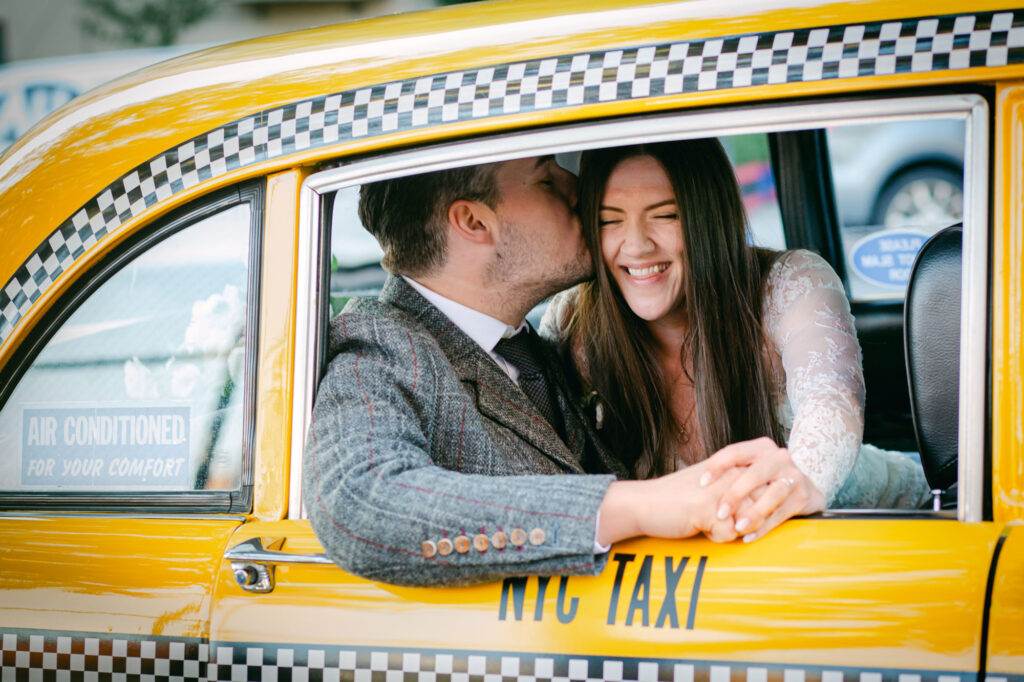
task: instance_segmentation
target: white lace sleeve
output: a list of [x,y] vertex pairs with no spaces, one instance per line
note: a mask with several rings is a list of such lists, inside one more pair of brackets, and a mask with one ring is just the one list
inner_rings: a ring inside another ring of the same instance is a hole
[[812,252],[800,250],[784,255],[773,267],[766,284],[764,307],[764,324],[770,340],[781,359],[785,377],[785,394],[792,409],[788,445],[794,463],[808,476],[831,503],[855,464],[862,441],[865,392],[860,350],[849,305],[842,283],[828,263]]
[[557,343],[563,342],[569,318],[576,307],[579,295],[578,287],[574,287],[556,294],[549,302],[539,325],[538,332],[541,336]]

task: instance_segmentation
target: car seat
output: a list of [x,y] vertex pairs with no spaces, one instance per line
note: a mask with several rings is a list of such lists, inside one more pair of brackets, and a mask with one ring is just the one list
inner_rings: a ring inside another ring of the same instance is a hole
[[940,230],[923,245],[916,258],[910,277],[904,310],[904,339],[911,408],[916,437],[926,477],[932,488],[942,490],[942,507],[955,507],[956,497],[958,447],[962,244],[962,226],[958,224]]

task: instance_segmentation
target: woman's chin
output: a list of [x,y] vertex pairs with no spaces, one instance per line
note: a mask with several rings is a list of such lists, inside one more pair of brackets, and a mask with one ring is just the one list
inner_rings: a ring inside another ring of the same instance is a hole
[[668,315],[669,310],[666,306],[644,305],[631,306],[631,309],[636,316],[645,321],[650,323],[659,322]]
[[681,302],[674,305],[655,302],[643,302],[635,301],[631,302],[627,300],[634,315],[648,323],[664,326],[669,325],[685,325],[685,315],[681,312],[685,309]]

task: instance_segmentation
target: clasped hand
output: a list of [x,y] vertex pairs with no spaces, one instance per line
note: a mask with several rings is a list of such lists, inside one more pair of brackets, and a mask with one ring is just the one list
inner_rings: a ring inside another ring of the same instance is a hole
[[723,542],[740,537],[746,542],[758,539],[790,517],[820,512],[825,506],[824,494],[795,466],[787,449],[778,447],[769,437],[729,445],[698,465],[702,469],[697,485],[706,492],[706,507],[699,512],[700,530],[712,541]]
[[602,545],[609,545],[620,540],[641,535],[668,538],[683,538],[703,533],[713,541],[724,542],[741,537],[748,542],[759,538],[790,517],[820,511],[825,507],[825,497],[793,463],[788,451],[766,437],[733,444],[721,449],[705,461],[659,478],[639,481],[617,481],[611,484],[601,505],[597,538]]

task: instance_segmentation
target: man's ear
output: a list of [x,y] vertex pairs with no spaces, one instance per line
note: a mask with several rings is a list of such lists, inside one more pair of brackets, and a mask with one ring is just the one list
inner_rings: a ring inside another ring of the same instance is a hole
[[448,219],[449,227],[458,237],[477,244],[490,244],[494,243],[493,227],[496,221],[496,217],[492,209],[482,202],[462,199],[453,202],[448,209]]

